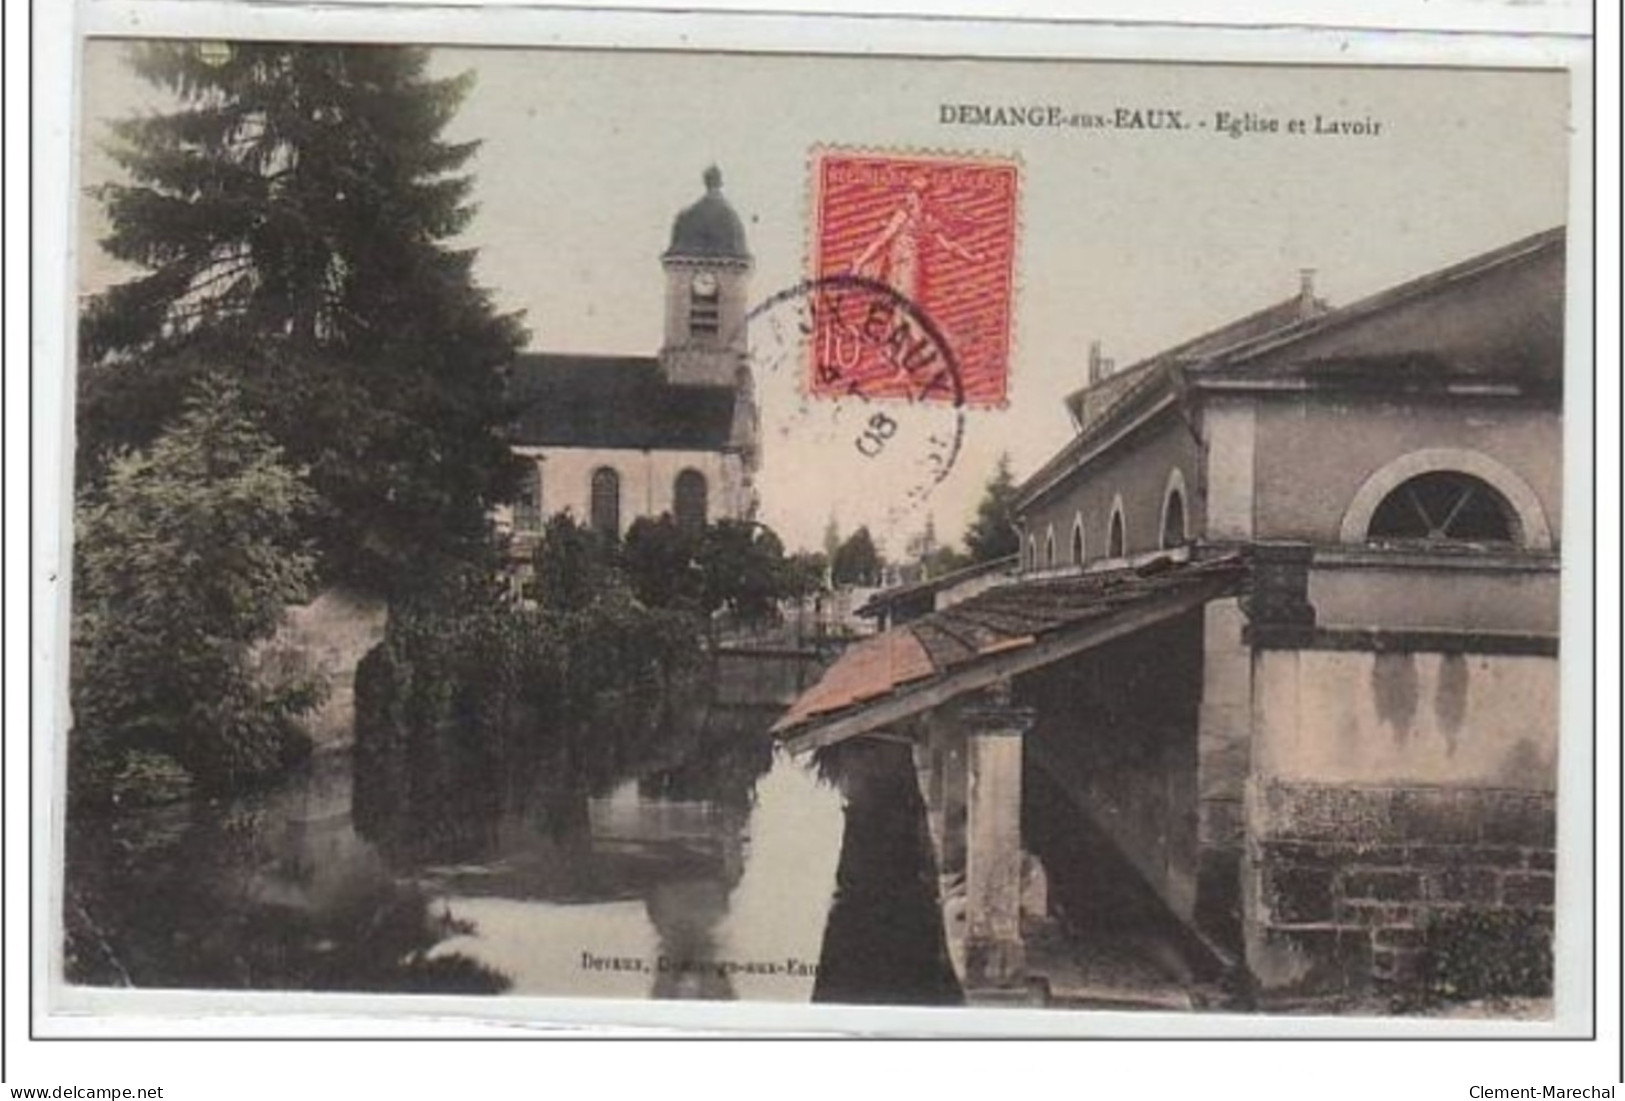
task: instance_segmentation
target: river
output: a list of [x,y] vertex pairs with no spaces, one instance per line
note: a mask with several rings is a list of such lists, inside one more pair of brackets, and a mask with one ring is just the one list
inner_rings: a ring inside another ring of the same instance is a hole
[[358,812],[351,754],[324,752],[274,789],[235,799],[132,809],[74,826],[69,841],[66,974],[79,983],[152,987],[440,992],[598,997],[952,1003],[960,996],[946,962],[907,752],[856,752],[818,766],[774,751],[767,733],[772,711],[712,708],[696,731],[625,761],[587,786],[541,772],[504,776],[490,791],[410,792],[383,811]]

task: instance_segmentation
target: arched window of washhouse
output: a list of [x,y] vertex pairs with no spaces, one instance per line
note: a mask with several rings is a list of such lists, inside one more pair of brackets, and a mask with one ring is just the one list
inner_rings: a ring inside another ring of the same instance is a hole
[[522,473],[514,507],[514,528],[517,533],[534,534],[542,529],[543,506],[542,489],[542,472],[540,460],[528,460]]
[[1057,565],[1055,532],[1051,526],[1047,532],[1045,550],[1045,568],[1053,568]]
[[1107,556],[1111,558],[1122,558],[1127,554],[1125,528],[1123,514],[1123,508],[1121,498],[1117,498],[1114,502],[1109,523],[1107,546]]
[[678,526],[686,531],[695,532],[702,530],[708,521],[708,487],[704,475],[691,468],[679,473],[675,480],[673,513]]
[[1557,543],[1539,496],[1523,477],[1497,459],[1472,449],[1427,448],[1400,455],[1371,473],[1359,487],[1344,513],[1338,535],[1343,544],[1386,544],[1456,547],[1479,545],[1540,553],[1555,552]]
[[1036,569],[1038,562],[1038,552],[1035,536],[1029,534],[1026,544],[1026,563],[1029,570]]
[[606,536],[618,536],[620,532],[620,477],[614,469],[606,466],[598,468],[592,473],[590,499],[590,525],[593,531]]
[[1409,478],[1384,497],[1372,514],[1367,533],[1368,540],[1376,542],[1416,542],[1432,544],[1510,544],[1518,541],[1515,513],[1505,497],[1486,481],[1457,470],[1436,470]]
[[1188,537],[1188,525],[1185,488],[1182,472],[1176,467],[1171,471],[1165,492],[1161,526],[1160,544],[1161,548],[1171,548],[1184,544]]
[[1081,515],[1075,517],[1071,535],[1071,564],[1075,566],[1082,566],[1085,561],[1085,552],[1084,529]]

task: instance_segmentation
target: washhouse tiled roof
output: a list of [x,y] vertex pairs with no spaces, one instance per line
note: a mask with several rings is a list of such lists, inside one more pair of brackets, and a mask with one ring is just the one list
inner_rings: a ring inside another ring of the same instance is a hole
[[1183,613],[1216,598],[1241,592],[1248,570],[1239,554],[1182,563],[1164,556],[1141,566],[1011,582],[850,646],[811,688],[799,697],[773,728],[794,749],[806,749],[856,736],[939,706],[956,696],[1038,668]]

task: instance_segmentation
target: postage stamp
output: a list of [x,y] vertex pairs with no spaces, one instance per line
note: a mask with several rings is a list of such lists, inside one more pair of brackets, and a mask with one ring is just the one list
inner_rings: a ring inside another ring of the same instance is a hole
[[944,342],[953,348],[959,371],[958,388],[949,384],[947,367],[908,315],[882,294],[857,295],[861,305],[839,295],[824,294],[812,345],[810,391],[820,396],[856,392],[872,397],[947,401],[977,407],[997,406],[1007,400],[1020,166],[1013,160],[966,156],[931,156],[821,150],[813,160],[815,204],[813,274],[822,281],[848,276],[888,286],[918,314],[933,319]]

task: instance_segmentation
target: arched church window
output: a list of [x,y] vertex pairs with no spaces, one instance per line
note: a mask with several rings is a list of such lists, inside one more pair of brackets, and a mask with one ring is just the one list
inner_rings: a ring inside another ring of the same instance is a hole
[[1177,488],[1167,495],[1162,523],[1161,546],[1168,549],[1186,543],[1186,521],[1184,499],[1183,495]]
[[1512,543],[1518,540],[1513,510],[1504,496],[1485,481],[1458,471],[1441,470],[1418,475],[1400,484],[1382,500],[1373,513],[1367,531],[1368,540],[1432,543]]
[[1126,543],[1123,518],[1121,509],[1114,509],[1110,521],[1108,540],[1108,558],[1122,558],[1126,552]]
[[674,487],[674,500],[673,513],[679,527],[686,531],[695,532],[704,528],[708,519],[708,489],[705,477],[698,470],[686,469],[677,475]]
[[543,504],[542,499],[542,475],[540,461],[530,460],[522,474],[514,509],[514,527],[518,533],[536,533],[542,529]]
[[590,525],[593,531],[606,536],[618,536],[620,532],[620,479],[618,473],[610,467],[600,467],[592,473],[590,500]]
[[720,291],[717,277],[712,272],[699,272],[692,279],[690,285],[690,331],[692,335],[714,336],[718,333],[720,325]]

